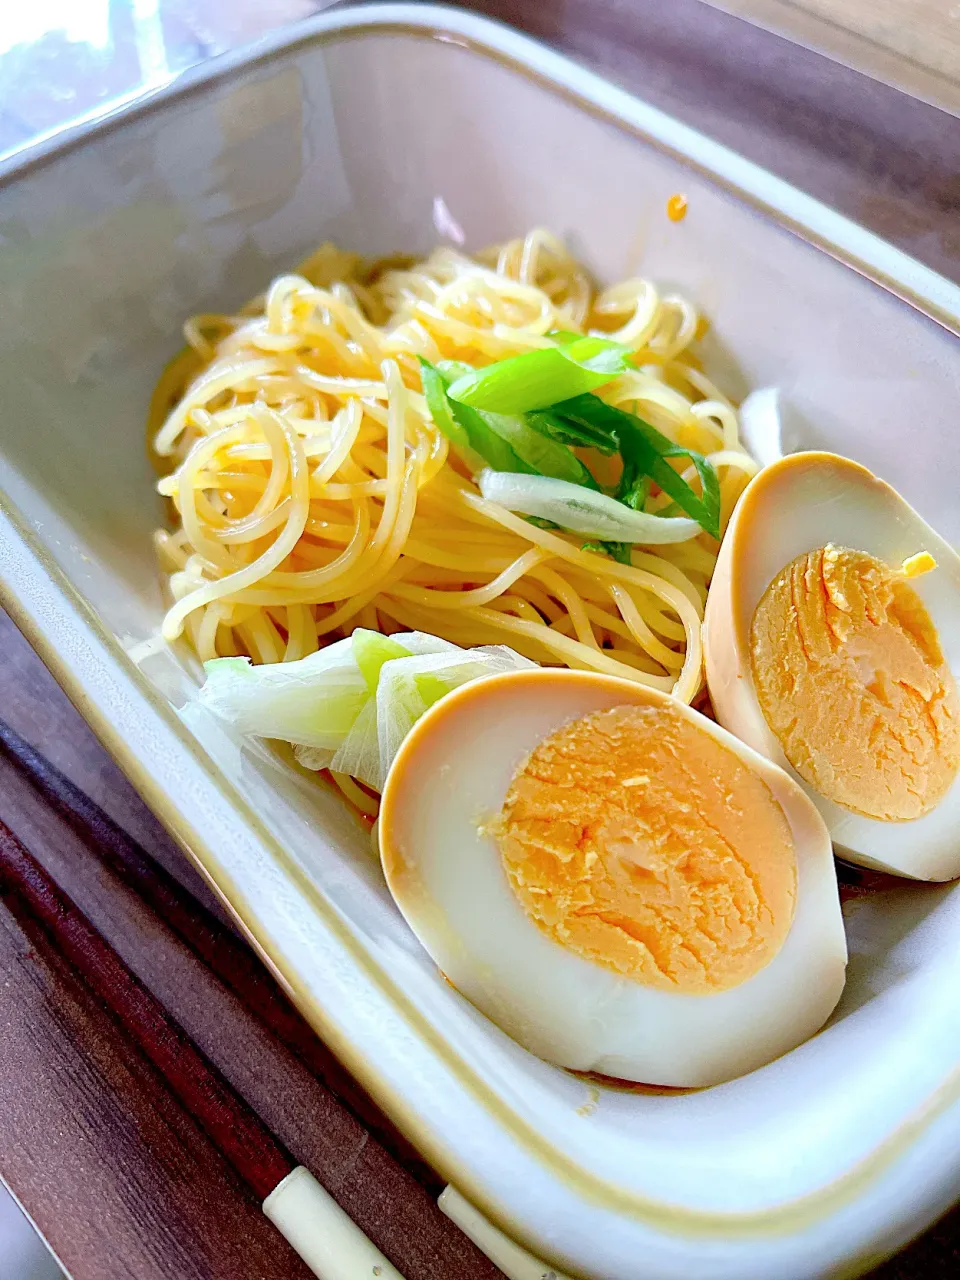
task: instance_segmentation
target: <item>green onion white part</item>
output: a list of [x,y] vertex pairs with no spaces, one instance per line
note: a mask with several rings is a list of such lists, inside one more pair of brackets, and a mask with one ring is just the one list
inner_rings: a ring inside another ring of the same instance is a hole
[[422,714],[439,699],[464,683],[502,672],[537,666],[504,645],[464,649],[437,637],[414,631],[388,636],[360,628],[351,636],[296,662],[254,665],[246,658],[218,658],[205,663],[207,679],[199,694],[201,705],[246,734],[291,742],[300,763],[311,769],[325,768],[351,775],[380,792],[401,743]]
[[743,402],[739,411],[741,443],[763,468],[779,460],[789,450],[784,447],[780,400],[780,393],[775,387],[759,388],[750,393]]
[[477,479],[483,498],[516,513],[548,520],[571,532],[604,540],[655,545],[682,542],[696,537],[702,530],[696,521],[685,517],[662,517],[633,510],[614,498],[578,485],[548,477],[494,471],[486,468]]

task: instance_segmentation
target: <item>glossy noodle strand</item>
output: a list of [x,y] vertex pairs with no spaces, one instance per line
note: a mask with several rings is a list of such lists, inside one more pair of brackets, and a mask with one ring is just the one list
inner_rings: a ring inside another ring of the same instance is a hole
[[[737,411],[701,370],[692,349],[700,319],[690,302],[636,278],[600,291],[558,240],[540,229],[472,259],[445,247],[419,262],[398,259],[369,266],[327,244],[237,315],[198,315],[184,327],[189,349],[170,365],[154,396],[150,436],[165,474],[159,486],[175,508],[173,528],[155,538],[171,599],[162,634],[171,642],[184,632],[202,660],[245,653],[258,663],[299,659],[360,624],[391,632],[415,627],[465,646],[503,642],[536,661],[610,673],[693,700],[702,685],[701,618],[718,545],[705,533],[690,542],[633,551],[631,565],[582,547],[582,538],[539,527],[483,499],[469,471],[431,421],[421,389],[418,358],[463,360],[476,367],[549,344],[553,328],[603,334],[634,349],[636,367],[598,392],[607,402],[642,416],[677,443],[705,454],[718,470],[724,522],[756,465],[739,443]],[[616,479],[609,459],[583,454],[603,484]],[[670,499],[654,491],[646,510],[664,511]],[[694,489],[700,483],[690,466],[681,472]]]

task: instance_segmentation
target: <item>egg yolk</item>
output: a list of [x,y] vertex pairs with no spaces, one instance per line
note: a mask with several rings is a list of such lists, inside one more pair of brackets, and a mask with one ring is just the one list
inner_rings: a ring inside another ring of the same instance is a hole
[[729,749],[672,707],[623,706],[576,719],[543,740],[515,773],[495,829],[507,877],[527,916],[552,939],[588,959],[643,985],[694,995],[732,988],[757,972],[777,954],[789,931],[795,907],[797,874],[793,840],[784,813],[765,782]]
[[761,709],[792,767],[821,795],[852,811],[881,821],[907,821],[931,811],[943,798],[960,769],[960,703],[933,624],[919,596],[904,577],[864,552],[828,545],[797,557],[772,580],[754,614],[750,637],[751,667]]

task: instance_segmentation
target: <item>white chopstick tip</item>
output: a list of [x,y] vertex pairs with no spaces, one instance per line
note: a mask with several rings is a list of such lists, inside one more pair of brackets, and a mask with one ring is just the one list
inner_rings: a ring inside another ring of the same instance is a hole
[[314,1274],[321,1280],[402,1280],[402,1276],[305,1167],[298,1166],[279,1183],[263,1202],[263,1211]]
[[493,1225],[452,1186],[448,1185],[438,1199],[438,1206],[482,1252],[511,1280],[572,1280],[567,1274],[537,1258]]

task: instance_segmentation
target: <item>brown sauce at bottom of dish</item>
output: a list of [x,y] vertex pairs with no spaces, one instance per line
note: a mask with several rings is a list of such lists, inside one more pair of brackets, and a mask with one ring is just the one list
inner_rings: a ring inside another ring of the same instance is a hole
[[597,1086],[606,1090],[654,1096],[678,1096],[701,1092],[704,1090],[699,1087],[679,1087],[648,1084],[626,1080],[596,1072],[565,1069],[568,1074],[589,1085]]

